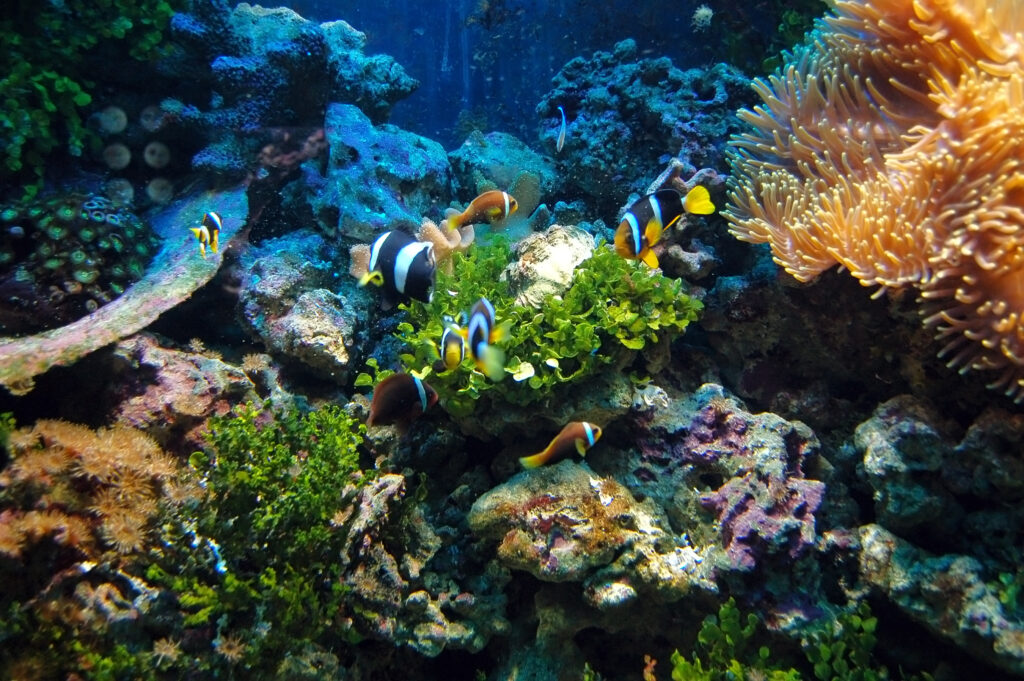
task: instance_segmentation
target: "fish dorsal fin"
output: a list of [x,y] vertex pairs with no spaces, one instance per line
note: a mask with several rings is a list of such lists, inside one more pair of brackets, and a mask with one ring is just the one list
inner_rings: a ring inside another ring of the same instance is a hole
[[688,192],[683,202],[684,209],[688,212],[695,214],[710,214],[715,211],[715,207],[711,201],[709,192],[705,187],[698,185]]
[[642,257],[642,261],[646,264],[653,269],[659,267],[659,262],[657,257],[653,251],[649,247]]

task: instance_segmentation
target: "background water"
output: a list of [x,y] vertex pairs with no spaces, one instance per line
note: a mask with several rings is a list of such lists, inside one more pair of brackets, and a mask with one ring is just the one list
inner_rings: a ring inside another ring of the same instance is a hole
[[[366,54],[390,54],[421,84],[418,91],[395,107],[391,121],[401,127],[432,138],[449,148],[460,145],[466,133],[474,128],[510,132],[531,143],[535,140],[539,123],[534,109],[540,98],[551,87],[551,79],[566,62],[577,56],[589,57],[595,50],[610,50],[619,40],[634,38],[643,57],[669,56],[680,69],[723,60],[720,28],[699,32],[692,27],[692,15],[701,2],[639,2],[624,0],[381,0],[347,3],[325,0],[294,0],[288,5],[305,17],[321,22],[342,19],[367,35]],[[715,16],[719,25],[741,20],[762,20],[769,12],[768,3],[756,3]]]

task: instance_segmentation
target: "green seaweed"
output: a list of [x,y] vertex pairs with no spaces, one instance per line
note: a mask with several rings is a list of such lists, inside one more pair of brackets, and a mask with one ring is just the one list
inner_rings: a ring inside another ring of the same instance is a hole
[[[338,578],[338,553],[347,550],[346,536],[333,521],[351,508],[354,496],[343,491],[357,488],[364,478],[358,467],[358,450],[366,429],[339,407],[329,406],[313,411],[259,409],[250,404],[237,407],[230,415],[210,418],[207,451],[194,453],[189,462],[202,473],[208,493],[198,507],[179,523],[165,526],[167,552],[146,570],[147,578],[177,594],[183,628],[216,628],[215,652],[201,663],[205,667],[242,663],[264,669],[273,669],[282,656],[295,651],[297,646],[328,636],[345,592]],[[235,656],[223,654],[225,640],[242,646]]]
[[[773,652],[768,646],[753,647],[761,625],[759,618],[750,612],[744,617],[732,597],[720,607],[718,615],[710,615],[704,619],[698,638],[698,645],[689,658],[676,651],[672,655],[672,681],[733,681],[745,679],[766,679],[772,681],[800,681],[807,677],[824,681],[880,681],[894,676],[875,656],[877,618],[873,617],[867,603],[861,602],[855,611],[839,615],[805,640],[802,650],[811,675],[806,677],[797,668],[783,666],[772,660]],[[933,681],[928,673],[908,676],[901,673],[901,678]]]
[[[540,309],[517,305],[501,275],[512,258],[509,244],[497,239],[492,245],[475,247],[468,255],[455,254],[453,274],[437,273],[436,292],[431,303],[413,302],[404,306],[410,318],[398,326],[398,337],[407,343],[409,351],[400,356],[406,370],[427,377],[447,410],[456,417],[471,414],[483,396],[512,405],[529,405],[550,397],[557,388],[589,377],[611,365],[627,370],[640,351],[671,340],[695,320],[703,305],[685,293],[683,281],[670,279],[636,261],[625,260],[600,243],[592,256],[577,267],[571,287],[559,298],[549,296]],[[506,353],[505,379],[495,383],[476,370],[469,356],[453,370],[435,371],[439,342],[447,320],[458,320],[481,297],[487,298],[495,307],[497,323],[509,332],[500,345]]]
[[41,184],[47,158],[62,147],[72,156],[81,156],[87,145],[95,141],[95,135],[85,125],[81,111],[92,103],[95,73],[87,72],[90,61],[86,57],[102,46],[120,43],[126,57],[143,60],[152,56],[174,11],[173,5],[165,0],[146,2],[139,0],[66,0],[62,2],[32,2],[28,0],[14,0],[0,18],[0,37],[5,47],[0,62],[3,76],[0,80],[0,148],[3,158],[0,168],[0,178],[26,181],[26,194],[34,196]]

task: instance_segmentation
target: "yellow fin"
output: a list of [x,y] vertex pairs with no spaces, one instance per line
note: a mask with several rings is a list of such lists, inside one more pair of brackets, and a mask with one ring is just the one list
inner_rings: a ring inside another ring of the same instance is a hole
[[358,284],[361,287],[365,286],[369,283],[372,283],[377,286],[382,286],[384,283],[383,275],[378,269],[373,271],[370,271],[360,277]]
[[651,248],[647,248],[645,253],[641,256],[641,260],[646,264],[653,269],[659,267],[659,262],[657,257]]
[[575,438],[575,446],[577,451],[581,457],[585,455],[587,450],[586,441],[582,438]]
[[504,370],[505,354],[501,349],[489,344],[483,344],[478,361],[478,368],[491,380],[497,382],[501,380],[505,374]]
[[715,207],[711,201],[709,192],[705,187],[698,185],[688,192],[683,202],[684,208],[687,212],[695,214],[710,214],[715,211]]
[[520,458],[519,461],[522,466],[527,469],[531,469],[539,467],[545,464],[549,457],[549,448],[547,448],[539,453],[529,456]]
[[661,222],[656,218],[651,218],[647,223],[645,227],[645,236],[648,246],[652,246],[658,242],[662,236],[663,230]]

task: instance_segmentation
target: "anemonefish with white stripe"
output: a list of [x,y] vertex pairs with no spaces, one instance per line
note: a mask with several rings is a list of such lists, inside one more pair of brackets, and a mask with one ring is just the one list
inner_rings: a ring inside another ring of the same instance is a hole
[[466,340],[463,335],[461,327],[454,325],[448,325],[442,334],[440,347],[441,367],[446,370],[452,370],[459,366],[465,357],[466,351]]
[[557,462],[570,457],[575,450],[581,457],[601,438],[602,430],[599,426],[586,422],[570,422],[559,433],[544,450],[531,456],[523,457],[519,459],[524,468],[531,469],[547,464]]
[[434,389],[419,378],[407,373],[396,373],[380,381],[374,389],[370,407],[370,413],[366,423],[367,427],[387,425],[395,425],[399,432],[404,433],[412,422],[438,401],[438,395]]
[[189,228],[198,241],[201,255],[206,258],[206,246],[209,245],[212,252],[217,254],[219,242],[219,232],[222,227],[222,221],[219,215],[213,211],[205,213],[200,227]]
[[359,280],[360,287],[372,283],[405,298],[411,298],[425,302],[430,302],[435,279],[436,265],[431,243],[418,241],[413,237],[401,231],[389,231],[380,235],[372,244],[367,272]]
[[624,216],[615,233],[614,241],[616,253],[627,259],[639,259],[652,268],[659,267],[659,261],[652,248],[661,238],[662,234],[680,218],[684,211],[696,214],[709,214],[714,212],[715,208],[711,201],[708,190],[701,186],[696,186],[683,197],[674,189],[664,189],[642,198],[631,205]]
[[494,345],[504,338],[508,331],[508,325],[496,326],[494,306],[485,298],[480,298],[470,311],[467,327],[458,330],[468,345],[468,352],[475,362],[476,368],[493,381],[500,381],[504,376],[505,352]]
[[462,213],[450,208],[446,210],[445,222],[448,230],[452,230],[466,225],[477,224],[483,222],[494,223],[504,219],[516,212],[518,205],[516,199],[506,192],[498,190],[492,190],[482,193],[474,199]]

